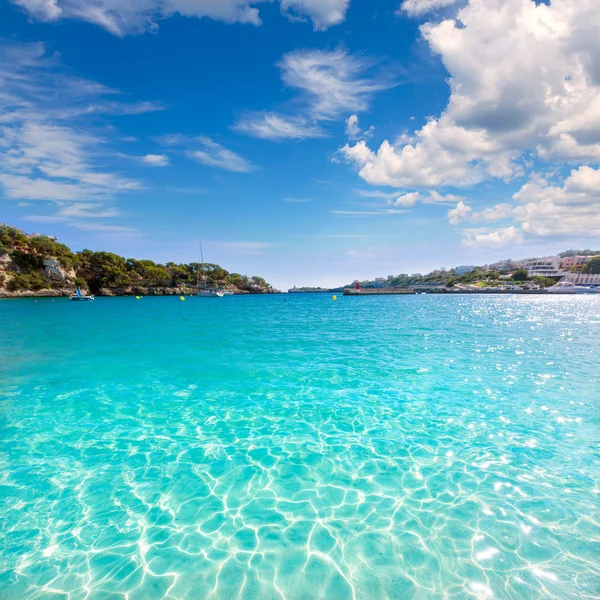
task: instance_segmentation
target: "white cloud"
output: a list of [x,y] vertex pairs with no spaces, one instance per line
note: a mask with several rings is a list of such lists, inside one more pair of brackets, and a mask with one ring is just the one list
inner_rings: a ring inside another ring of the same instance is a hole
[[397,191],[391,192],[386,192],[379,190],[355,190],[355,192],[361,196],[369,198],[379,198],[387,201],[388,204],[397,207],[414,207],[417,203],[428,204],[451,204],[462,200],[462,197],[450,194],[441,194],[435,190],[431,190],[429,193],[413,192],[407,192],[399,195]]
[[509,218],[513,216],[513,205],[506,203],[501,203],[485,209],[479,212],[474,212],[470,220],[474,223],[491,223]]
[[302,117],[281,115],[273,112],[256,112],[246,114],[234,125],[234,129],[239,132],[255,137],[275,141],[280,141],[286,139],[296,139],[317,138],[326,137],[327,135],[318,125],[311,123]]
[[311,50],[299,50],[286,54],[280,63],[283,81],[289,86],[300,90],[306,97],[310,113],[315,120],[327,120],[336,119],[344,113],[365,111],[369,106],[372,95],[376,92],[393,87],[394,83],[390,78],[369,76],[368,72],[374,65],[373,61],[357,55],[352,55],[346,50],[341,48],[333,51]]
[[457,225],[466,220],[471,216],[472,212],[472,208],[463,202],[459,201],[454,209],[449,210],[447,214],[449,219],[450,224]]
[[169,162],[168,156],[163,154],[159,155],[155,154],[147,154],[142,159],[145,164],[150,166],[157,167],[163,167],[168,166]]
[[359,138],[362,132],[361,128],[359,126],[359,119],[357,115],[353,113],[346,121],[346,134],[350,139],[355,140]]
[[89,199],[96,197],[108,197],[119,191],[140,189],[141,185],[137,181],[123,178],[113,173],[99,171],[94,168],[89,151],[102,143],[97,137],[76,130],[71,127],[31,121],[0,130],[0,153],[5,171],[0,176],[0,181],[3,185],[5,196],[12,199],[49,200]]
[[[23,44],[6,42],[0,49],[0,196],[8,200],[23,200],[48,202],[59,209],[54,215],[31,215],[30,219],[42,222],[61,222],[74,227],[90,229],[91,225],[84,221],[116,217],[120,213],[114,208],[103,204],[121,193],[141,189],[141,182],[121,175],[106,167],[105,162],[119,155],[110,149],[110,135],[120,138],[114,126],[103,121],[104,117],[125,114],[133,115],[158,109],[158,105],[145,102],[130,102],[119,92],[100,83],[75,76],[61,65],[58,55],[47,55],[45,46],[40,43]],[[99,231],[131,231],[116,225],[94,222],[93,227]],[[38,9],[52,16],[55,4],[38,2]]]
[[210,167],[222,169],[235,172],[251,172],[256,168],[252,163],[236,153],[207,137],[202,136],[194,139],[199,149],[189,150],[186,154],[195,161]]
[[423,15],[437,9],[447,7],[457,3],[459,0],[404,0],[399,9],[414,17]]
[[[234,126],[235,130],[255,137],[277,141],[285,139],[298,139],[326,137],[327,133],[319,126],[320,122],[335,120],[346,114],[368,110],[373,95],[377,92],[395,86],[394,81],[389,77],[370,73],[376,63],[361,56],[351,54],[342,48],[333,51],[311,50],[297,50],[284,55],[279,64],[283,81],[287,86],[298,90],[299,94],[292,103],[300,107],[295,115],[288,115],[276,112],[262,111],[247,114],[241,117]],[[358,118],[355,114],[349,118],[350,125],[348,131],[357,134],[361,131],[358,125]],[[368,138],[373,128],[361,134],[364,139]]]
[[441,194],[435,190],[431,190],[428,195],[423,198],[423,203],[428,204],[433,204],[438,203],[445,204],[461,201],[463,197],[451,194]]
[[447,212],[449,221],[452,225],[456,225],[462,222],[467,221],[474,224],[485,223],[490,223],[510,218],[514,216],[513,205],[506,203],[501,203],[478,212],[473,211],[472,207],[459,200],[456,207]]
[[93,189],[83,192],[82,187],[74,183],[68,183],[52,181],[44,178],[32,178],[20,175],[0,174],[0,184],[2,184],[4,191],[4,197],[10,199],[46,200],[50,201],[67,200],[73,201],[97,196],[99,190]]
[[523,174],[523,167],[517,160],[524,156],[579,162],[600,162],[600,42],[596,32],[600,29],[600,4],[595,0],[555,0],[550,4],[526,0],[471,0],[457,14],[456,18],[422,25],[421,32],[433,52],[440,56],[449,74],[450,97],[446,108],[438,118],[432,119],[409,139],[403,139],[393,145],[386,141],[374,152],[363,142],[342,148],[342,153],[358,167],[360,176],[370,184],[400,187],[471,186],[487,179],[510,179]]
[[290,16],[294,19],[296,15],[300,17],[306,17],[311,18],[315,29],[322,31],[327,29],[332,26],[342,23],[345,19],[347,10],[350,4],[350,0],[280,0],[282,11]]
[[97,222],[97,219],[119,216],[120,212],[114,208],[106,208],[100,203],[85,203],[79,203],[61,204],[62,208],[54,215],[39,215],[35,214],[24,217],[29,221],[39,223],[59,223],[82,230],[110,233],[136,233],[138,230],[134,228]]
[[515,219],[527,235],[538,237],[600,237],[600,169],[594,169],[587,166],[572,170],[562,185],[553,185],[541,178],[537,178],[524,185],[513,197],[516,202]]
[[105,218],[119,216],[120,212],[114,207],[107,208],[103,205],[98,203],[75,203],[73,204],[69,204],[60,209],[57,214],[60,217],[85,218],[97,219],[98,218]]
[[474,224],[498,221],[510,218],[514,224],[510,229],[501,229],[497,232],[482,232],[476,229],[463,231],[465,246],[500,244],[502,240],[508,240],[511,236],[522,241],[527,239],[544,238],[577,240],[600,237],[600,170],[584,166],[572,170],[562,183],[552,183],[537,174],[517,192],[513,196],[514,204],[502,203],[475,213],[471,207],[460,202],[448,214],[450,223],[456,225],[462,222],[469,222]]
[[489,232],[467,231],[462,243],[465,246],[473,248],[495,249],[522,244],[524,240],[522,231],[513,226],[493,231]]
[[425,204],[435,204],[439,203],[444,204],[453,203],[462,200],[460,196],[449,194],[445,195],[433,190],[429,194],[425,194],[418,192],[409,192],[396,197],[391,203],[395,206],[401,206],[412,207],[418,202]]
[[359,119],[357,115],[353,113],[346,121],[346,134],[349,139],[354,140],[362,139],[365,140],[371,137],[374,130],[374,126],[371,126],[368,130],[364,131],[360,128],[359,123]]
[[[172,17],[175,13],[186,17],[209,18],[230,23],[261,25],[259,10],[255,6],[270,0],[10,0],[15,4],[25,9],[33,18],[43,21],[54,21],[64,18],[83,20],[100,26],[112,33],[120,36],[157,30],[159,19]],[[279,0],[282,12],[294,20],[311,18],[315,30],[324,30],[343,21],[349,4],[349,0]]]
[[410,192],[397,197],[393,204],[394,206],[411,207],[413,206],[420,200],[421,196],[419,192]]

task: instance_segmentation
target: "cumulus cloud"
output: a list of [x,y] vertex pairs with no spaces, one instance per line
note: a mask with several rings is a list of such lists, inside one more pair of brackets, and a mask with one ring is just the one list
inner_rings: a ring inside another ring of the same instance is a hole
[[346,121],[346,133],[347,137],[351,140],[356,140],[361,139],[365,140],[369,138],[373,135],[374,127],[375,126],[371,126],[367,131],[362,130],[359,124],[359,119],[357,115],[353,113]]
[[457,225],[466,220],[470,217],[473,211],[471,207],[463,202],[459,201],[455,208],[449,210],[447,214],[449,219],[449,222],[453,225]]
[[281,115],[273,112],[257,112],[253,113],[248,113],[241,117],[234,126],[234,130],[255,137],[275,141],[281,141],[287,139],[296,139],[317,138],[326,137],[327,134],[317,125],[308,121],[302,117]]
[[514,226],[500,229],[495,231],[485,232],[476,231],[466,232],[466,236],[463,240],[463,245],[471,248],[496,249],[522,244],[524,240],[522,231]]
[[[43,21],[54,21],[64,18],[82,20],[102,27],[114,34],[120,36],[157,30],[159,19],[172,17],[175,13],[187,17],[208,18],[231,23],[251,24],[257,26],[261,25],[259,10],[256,6],[270,0],[10,0],[15,4],[26,10],[31,17]],[[282,12],[293,20],[311,19],[315,30],[324,30],[344,21],[350,0],[279,0]]]
[[527,234],[538,237],[600,237],[600,169],[594,169],[588,166],[583,166],[572,171],[562,184],[552,184],[542,178],[537,178],[524,185],[513,197],[516,202],[514,211],[515,219]]
[[552,183],[536,174],[513,195],[514,204],[502,203],[477,212],[463,202],[459,202],[456,207],[448,212],[448,217],[451,224],[456,225],[465,222],[474,224],[495,222],[511,218],[513,224],[510,235],[507,229],[481,233],[479,229],[463,230],[465,237],[464,244],[473,246],[493,243],[500,244],[501,239],[506,241],[513,235],[521,240],[529,238],[576,239],[600,237],[600,169],[594,169],[588,166],[583,166],[573,170],[564,180]]
[[393,203],[394,206],[399,207],[410,207],[414,206],[421,197],[419,192],[410,192],[397,197]]
[[359,119],[357,115],[353,113],[346,121],[346,134],[350,139],[355,140],[361,136],[362,132],[361,128],[359,126]]
[[[600,161],[600,43],[596,32],[600,29],[600,4],[595,0],[554,0],[550,5],[532,0],[471,0],[457,13],[456,18],[422,25],[421,32],[432,51],[440,57],[449,73],[450,96],[447,107],[439,117],[432,119],[411,137],[394,144],[384,141],[377,150],[372,150],[363,141],[342,148],[343,155],[357,166],[360,176],[370,184],[402,187],[471,186],[487,179],[511,179],[524,173],[520,158],[529,155],[543,159],[579,162]],[[414,1],[413,6],[428,4]]]
[[508,203],[502,203],[482,210],[477,212],[473,211],[472,207],[461,201],[459,201],[454,209],[447,212],[449,221],[452,225],[456,225],[462,222],[467,221],[474,224],[485,223],[491,223],[510,218],[514,216],[514,207]]
[[350,0],[280,0],[282,11],[293,19],[299,18],[311,18],[315,30],[323,31],[334,25],[342,23],[345,19],[347,10],[350,4]]

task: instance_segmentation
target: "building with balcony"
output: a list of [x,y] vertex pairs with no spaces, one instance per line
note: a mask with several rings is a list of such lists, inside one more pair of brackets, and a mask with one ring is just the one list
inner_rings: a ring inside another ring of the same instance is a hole
[[579,270],[587,261],[591,257],[583,256],[570,256],[572,257],[567,257],[560,260],[560,267],[561,269],[569,271],[574,269]]
[[531,277],[540,276],[554,278],[561,277],[565,274],[563,270],[560,266],[560,259],[555,256],[531,259],[526,261],[525,268]]

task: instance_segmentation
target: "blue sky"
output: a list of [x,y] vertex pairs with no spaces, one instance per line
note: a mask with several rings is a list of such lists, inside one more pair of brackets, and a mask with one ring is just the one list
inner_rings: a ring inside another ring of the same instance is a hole
[[0,4],[0,219],[28,230],[55,235],[75,249],[104,249],[139,258],[195,262],[200,237],[208,260],[241,273],[262,275],[281,289],[297,285],[339,285],[356,279],[550,253],[574,246],[600,245],[600,43],[600,8],[594,0],[563,0],[546,3],[523,0],[456,1],[447,0],[284,0],[257,2],[238,0],[16,0]]

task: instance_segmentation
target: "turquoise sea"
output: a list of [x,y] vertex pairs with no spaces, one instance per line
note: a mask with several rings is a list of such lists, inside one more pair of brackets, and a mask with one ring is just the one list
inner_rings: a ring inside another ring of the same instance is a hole
[[220,599],[300,600],[467,599],[599,599],[600,593],[600,297],[437,296],[337,298],[322,294],[212,299],[186,298],[101,298],[91,304],[63,300],[0,300],[0,598],[7,600],[42,598],[77,600]]

